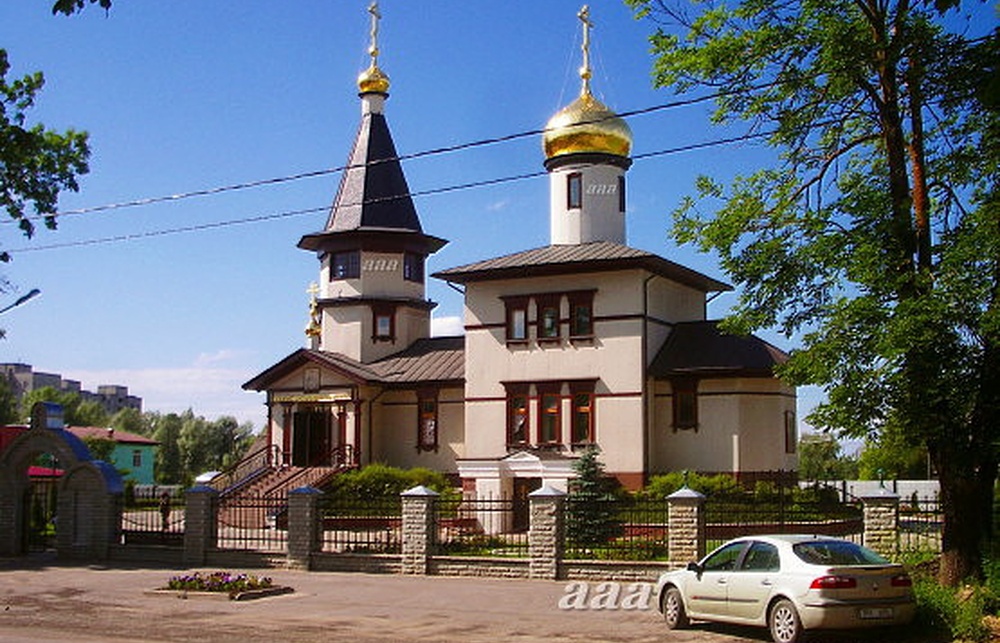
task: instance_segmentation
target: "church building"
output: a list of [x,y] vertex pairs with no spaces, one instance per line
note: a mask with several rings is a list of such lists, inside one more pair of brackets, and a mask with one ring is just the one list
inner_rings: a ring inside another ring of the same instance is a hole
[[[331,467],[379,462],[401,467],[428,467],[460,479],[465,492],[518,499],[545,483],[565,490],[580,452],[595,447],[607,470],[629,489],[640,488],[651,474],[680,470],[745,473],[796,469],[796,391],[775,377],[772,368],[786,359],[785,353],[757,337],[726,335],[706,313],[711,294],[732,289],[729,285],[658,255],[626,245],[626,175],[631,164],[632,135],[628,124],[593,96],[590,85],[589,18],[586,7],[580,13],[584,37],[580,96],[549,119],[543,136],[544,164],[550,178],[550,245],[428,273],[428,262],[448,242],[423,230],[384,113],[390,82],[378,65],[377,10],[372,10],[371,65],[358,78],[362,120],[324,230],[302,236],[298,247],[314,253],[320,263],[318,286],[314,285],[306,344],[246,383],[244,389],[266,392],[268,441],[282,466]],[[430,337],[432,303],[424,294],[427,276],[449,282],[464,290],[464,336]]]

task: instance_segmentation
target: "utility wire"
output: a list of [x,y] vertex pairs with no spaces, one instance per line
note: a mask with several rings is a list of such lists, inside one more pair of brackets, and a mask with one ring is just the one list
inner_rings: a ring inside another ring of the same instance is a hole
[[[330,206],[317,207],[272,213],[237,219],[172,228],[84,240],[63,242],[34,246],[28,246],[9,251],[15,253],[32,252],[115,243],[182,233],[202,231],[282,219],[308,214],[312,214],[328,210]],[[525,180],[544,176],[549,173],[545,171],[533,172],[453,185],[341,204],[341,207],[351,207],[398,200],[403,198],[429,196]],[[697,143],[640,154],[633,156],[632,160],[642,160],[646,159],[753,140],[769,136],[774,132],[754,132],[727,138]]]
[[[293,174],[177,193],[67,210],[29,216],[23,218],[33,221],[145,206],[281,184],[328,175],[364,166],[360,164],[348,164],[339,166]],[[544,134],[547,128],[529,130],[395,156],[370,162],[369,166],[381,163],[414,160],[508,142]],[[691,106],[729,95],[736,91],[724,91],[704,96],[668,102],[579,123],[591,124],[612,118],[631,118],[669,109]],[[756,89],[766,88],[774,83],[762,85]],[[13,220],[6,220],[1,223],[17,223]]]

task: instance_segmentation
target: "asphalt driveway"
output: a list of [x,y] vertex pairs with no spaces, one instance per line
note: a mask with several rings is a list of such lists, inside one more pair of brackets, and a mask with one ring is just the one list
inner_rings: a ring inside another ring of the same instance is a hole
[[[567,594],[567,582],[305,572],[278,570],[248,570],[272,577],[276,584],[292,586],[295,593],[243,602],[152,594],[148,591],[164,585],[171,576],[189,570],[156,568],[113,568],[64,565],[45,557],[0,560],[0,641],[43,643],[54,641],[172,641],[253,642],[346,640],[364,642],[413,641],[487,643],[502,641],[544,643],[592,641],[742,643],[769,641],[763,630],[701,626],[682,632],[667,632],[655,609],[560,609],[559,603]],[[853,637],[835,637],[837,643],[859,640]],[[887,640],[864,636],[863,640]]]

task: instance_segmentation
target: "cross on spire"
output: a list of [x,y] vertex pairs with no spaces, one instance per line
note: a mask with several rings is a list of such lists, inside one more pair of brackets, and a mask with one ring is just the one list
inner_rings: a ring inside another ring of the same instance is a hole
[[593,23],[590,18],[589,9],[589,5],[584,5],[578,13],[578,17],[582,24],[583,35],[581,48],[583,56],[583,62],[579,72],[582,82],[581,91],[581,95],[590,95],[590,79],[592,75],[590,64],[590,31],[593,27]]
[[369,6],[368,11],[371,15],[370,41],[369,52],[372,59],[372,65],[377,67],[377,61],[379,53],[377,38],[378,40],[379,21],[381,17],[377,2],[373,1]]

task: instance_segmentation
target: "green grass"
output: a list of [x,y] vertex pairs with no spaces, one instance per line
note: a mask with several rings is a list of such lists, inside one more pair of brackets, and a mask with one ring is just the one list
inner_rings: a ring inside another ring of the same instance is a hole
[[958,588],[944,587],[937,582],[937,554],[926,552],[909,552],[903,556],[901,561],[905,564],[913,577],[917,608],[915,620],[910,629],[913,633],[927,634],[933,633],[943,637],[935,640],[952,640],[966,642],[983,642],[992,640],[990,631],[983,622],[984,616],[997,614],[1000,609],[1000,560],[990,559],[984,562],[985,580],[981,582],[969,582]]

